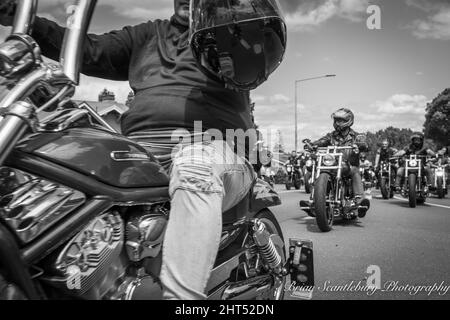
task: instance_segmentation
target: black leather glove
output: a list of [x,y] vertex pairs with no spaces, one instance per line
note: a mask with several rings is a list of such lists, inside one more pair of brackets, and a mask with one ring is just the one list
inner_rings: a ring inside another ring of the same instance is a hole
[[0,24],[4,26],[12,26],[14,19],[15,12],[16,8],[16,0],[0,0]]

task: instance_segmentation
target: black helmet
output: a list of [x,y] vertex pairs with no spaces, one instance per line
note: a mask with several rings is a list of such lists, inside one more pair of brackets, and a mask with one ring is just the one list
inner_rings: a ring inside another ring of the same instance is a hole
[[241,90],[252,90],[267,80],[268,76],[280,65],[285,52],[287,39],[285,22],[282,17],[278,0],[191,0],[190,27],[190,44],[197,62],[205,72],[217,77],[229,87]]
[[334,121],[334,128],[338,131],[344,130],[351,127],[353,125],[354,121],[354,116],[353,112],[349,109],[345,108],[341,108],[332,114],[332,117]]
[[410,139],[412,144],[417,148],[422,148],[424,143],[424,135],[422,133],[418,132],[417,132],[413,134]]

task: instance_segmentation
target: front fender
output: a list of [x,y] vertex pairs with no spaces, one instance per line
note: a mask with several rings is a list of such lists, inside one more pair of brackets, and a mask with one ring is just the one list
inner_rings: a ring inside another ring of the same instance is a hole
[[281,205],[281,199],[275,190],[266,182],[260,179],[257,179],[254,184],[252,191],[250,206],[250,211],[255,213],[260,211],[265,208]]

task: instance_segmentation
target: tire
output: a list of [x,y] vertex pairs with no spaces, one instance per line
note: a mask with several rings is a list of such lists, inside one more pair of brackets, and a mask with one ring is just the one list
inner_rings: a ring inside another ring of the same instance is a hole
[[329,211],[329,207],[326,202],[329,191],[330,175],[326,173],[322,173],[315,182],[314,193],[314,207],[315,211],[316,219],[319,229],[323,232],[329,232],[332,228],[334,217],[334,213]]
[[[281,227],[278,222],[276,218],[270,210],[265,209],[257,213],[256,218],[261,220],[265,225],[267,230],[272,234],[277,233],[285,244],[284,238]],[[287,277],[284,277],[280,284],[278,288],[274,288],[274,295],[273,299],[268,300],[283,300],[285,290],[284,290]],[[286,262],[286,252],[284,244],[283,247],[283,251],[282,264],[284,265]]]
[[285,182],[286,190],[290,190],[292,187],[292,175],[291,177],[287,176]]
[[387,184],[386,177],[381,177],[380,184],[380,190],[383,197],[383,199],[389,199],[390,197],[390,190],[388,190],[388,186]]
[[301,181],[299,176],[294,176],[294,186],[296,190],[299,190],[301,186]]
[[305,175],[305,192],[308,194],[312,193],[311,192],[311,185],[309,181],[311,177],[311,173],[310,172],[306,172]]
[[445,197],[445,193],[443,184],[443,179],[442,177],[438,177],[437,180],[437,195],[439,199],[441,199]]
[[408,178],[409,200],[409,205],[411,208],[415,208],[417,204],[416,184],[416,175],[414,174],[410,174]]

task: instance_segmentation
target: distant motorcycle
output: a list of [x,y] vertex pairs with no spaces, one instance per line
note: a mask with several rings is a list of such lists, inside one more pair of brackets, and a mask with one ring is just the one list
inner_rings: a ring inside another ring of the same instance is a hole
[[301,186],[301,179],[300,166],[298,162],[294,165],[289,163],[286,166],[286,171],[287,175],[285,184],[287,188],[285,189],[290,190],[293,185],[296,190],[299,190]]
[[404,187],[402,190],[402,196],[408,199],[410,208],[415,208],[417,204],[422,204],[425,202],[429,192],[428,189],[426,178],[424,175],[424,163],[427,157],[425,156],[411,155],[405,159],[405,180]]
[[394,197],[394,193],[395,189],[394,186],[393,181],[395,181],[397,163],[399,158],[395,157],[388,160],[390,161],[382,161],[380,164],[380,168],[378,178],[380,189],[383,199],[390,199]]
[[312,190],[314,182],[315,170],[315,155],[311,153],[310,153],[305,156],[304,175],[305,193],[310,194]]
[[369,204],[364,199],[360,206],[357,205],[354,196],[350,178],[342,176],[344,150],[353,150],[353,147],[345,146],[332,146],[325,148],[319,148],[317,154],[317,174],[309,203],[305,201],[300,202],[301,209],[305,210],[310,216],[315,216],[319,229],[325,233],[331,230],[335,218],[340,217],[347,220],[352,220],[357,218],[359,210],[369,210]]
[[376,184],[376,175],[370,162],[369,161],[365,161],[360,167],[360,172],[363,184],[364,190],[366,193],[370,193],[372,189]]
[[450,164],[442,164],[442,162],[440,158],[437,163],[431,165],[433,172],[434,180],[429,189],[432,193],[437,195],[437,197],[441,199],[445,197],[446,196],[448,192],[447,187],[447,179],[446,170],[449,165]]

